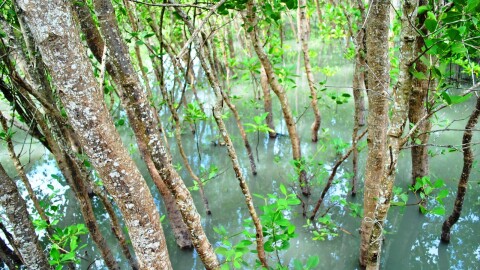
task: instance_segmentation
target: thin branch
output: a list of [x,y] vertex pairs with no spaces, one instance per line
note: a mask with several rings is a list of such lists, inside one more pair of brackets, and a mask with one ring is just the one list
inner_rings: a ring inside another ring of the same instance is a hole
[[177,59],[181,59],[185,53],[186,53],[189,48],[191,43],[195,40],[202,29],[204,25],[208,20],[222,4],[226,2],[226,0],[222,0],[210,8],[208,13],[205,18],[201,21],[199,26],[194,31],[189,39],[184,45],[182,49],[178,55],[176,57]]
[[142,1],[134,0],[127,0],[131,2],[132,2],[149,6],[164,7],[174,7],[197,8],[202,9],[209,10],[212,9],[207,6],[200,5],[196,4],[187,4],[169,3],[150,3]]

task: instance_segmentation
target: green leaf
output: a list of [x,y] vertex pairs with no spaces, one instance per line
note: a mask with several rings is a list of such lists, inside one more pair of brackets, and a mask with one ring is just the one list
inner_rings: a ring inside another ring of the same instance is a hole
[[436,207],[430,211],[431,214],[443,216],[445,213],[446,212],[444,207],[442,206],[438,206]]
[[431,8],[429,5],[425,5],[423,6],[419,6],[417,10],[418,15],[424,14],[426,12],[432,9]]
[[459,104],[464,102],[468,100],[469,100],[472,95],[472,93],[470,93],[464,96],[460,96],[454,95],[456,96],[450,96],[452,106],[454,104]]
[[58,261],[60,258],[60,251],[56,248],[52,248],[50,251],[50,256],[53,260]]
[[453,104],[452,103],[452,101],[449,94],[447,94],[449,93],[445,91],[441,93],[441,96],[445,102],[449,105]]
[[71,251],[75,251],[77,249],[78,245],[78,237],[76,236],[72,236],[70,239],[70,249]]
[[433,12],[429,11],[427,13],[427,17],[428,17],[425,21],[425,25],[427,29],[431,32],[434,32],[436,30],[438,23],[435,16]]
[[443,189],[445,190],[441,190],[437,196],[437,200],[442,199],[447,197],[449,192],[447,189]]
[[319,263],[319,257],[317,256],[312,256],[310,257],[309,257],[307,261],[306,266],[309,269],[314,269]]
[[280,191],[283,193],[281,194],[287,195],[287,191],[284,185],[282,183],[280,186]]

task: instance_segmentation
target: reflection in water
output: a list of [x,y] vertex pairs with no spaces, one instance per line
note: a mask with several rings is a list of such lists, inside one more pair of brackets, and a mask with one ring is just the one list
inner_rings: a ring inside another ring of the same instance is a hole
[[[472,184],[468,190],[462,217],[452,231],[452,241],[448,246],[439,242],[440,230],[444,218],[419,214],[417,206],[404,208],[392,207],[386,224],[382,268],[387,269],[476,269],[480,259],[478,201],[478,184]],[[193,168],[198,174],[201,168],[208,168],[213,165],[225,172],[206,184],[205,193],[210,202],[212,216],[206,217],[198,191],[192,191],[199,212],[203,217],[203,224],[212,243],[216,246],[220,245],[222,239],[212,229],[216,226],[224,226],[230,235],[239,234],[243,229],[244,219],[249,217],[243,196],[240,191],[224,147],[212,145],[211,141],[217,139],[217,130],[212,122],[197,124],[197,131],[202,159],[197,158],[195,137],[187,128],[183,137],[183,142]],[[350,211],[340,206],[333,206],[330,212],[334,221],[343,230],[337,230],[338,236],[321,242],[312,240],[310,229],[305,227],[306,222],[299,207],[288,213],[296,227],[297,238],[293,239],[289,250],[281,252],[282,264],[292,266],[292,259],[299,259],[304,262],[312,255],[319,256],[321,269],[358,269],[360,218],[350,217]],[[322,126],[321,140],[316,144],[310,143],[310,126],[314,115],[308,110],[298,123],[298,128],[302,141],[302,153],[308,159],[313,158],[314,164],[322,164],[323,170],[311,181],[319,184],[312,191],[312,199],[304,198],[306,203],[312,204],[316,201],[332,167],[338,156],[330,145],[333,139],[350,142],[353,113],[353,104],[351,100],[347,104],[336,105],[325,94],[321,100]],[[290,165],[291,150],[290,141],[286,135],[274,139],[268,139],[268,135],[261,134],[258,146],[259,160],[257,166],[258,174],[255,178],[250,174],[248,160],[234,121],[229,118],[228,125],[245,175],[252,192],[258,194],[279,193],[278,188],[281,183],[288,187],[294,187],[296,177]],[[34,187],[42,190],[42,197],[50,195],[45,183],[50,183],[59,190],[57,203],[63,206],[63,225],[82,221],[70,191],[50,176],[59,172],[51,158],[40,159],[30,171],[29,177]],[[462,163],[461,153],[450,153],[432,158],[431,169],[433,179],[442,178],[453,192],[456,187]],[[168,224],[164,219],[163,224],[170,256],[175,269],[202,269],[203,265],[195,252],[178,250]],[[344,61],[322,55],[320,59],[331,66],[337,66],[341,71],[328,79],[328,85],[333,86],[326,90],[340,93],[352,91],[343,87],[351,84],[352,66]],[[337,173],[337,184],[333,186],[327,196],[323,210],[330,205],[329,198],[334,195],[344,197],[350,202],[363,205],[361,192],[354,198],[346,197],[346,186],[349,182],[350,164],[348,160]],[[260,108],[251,108],[249,100],[252,96],[251,85],[247,82],[248,92],[239,85],[233,89],[243,98],[237,102],[245,124],[264,111]],[[295,115],[300,116],[304,109],[303,104],[309,104],[308,89],[304,78],[298,78],[297,88],[288,89]],[[396,184],[406,190],[410,181],[410,153],[406,150],[402,155]],[[102,225],[103,232],[112,247],[118,246],[110,231],[108,219],[101,210],[100,204],[95,201],[99,221]],[[459,144],[461,137],[460,133],[435,133],[432,139],[437,143]],[[286,134],[285,122],[281,118],[281,108],[274,97],[274,115],[278,132]],[[453,111],[442,112],[442,119],[456,119],[458,115],[467,115],[471,106],[468,104]],[[85,267],[95,258],[100,258],[90,239],[87,251],[88,261],[81,260]],[[134,156],[152,191],[155,188],[142,161],[135,152]],[[125,146],[133,143],[130,129],[121,126]],[[181,159],[176,154],[176,145],[172,138],[170,145],[174,158],[174,164],[181,164]],[[445,201],[448,215],[451,210],[455,193],[451,192]],[[182,168],[180,172],[188,187],[192,187],[193,183],[186,171]],[[162,214],[166,213],[158,193],[153,192],[155,200]],[[250,144],[256,147],[257,134],[249,134]],[[254,197],[257,210],[264,203],[261,199]],[[122,261],[121,251],[114,249],[117,259]],[[471,179],[478,179],[478,171],[473,169]],[[95,268],[103,268],[102,262],[96,261]],[[463,123],[459,122],[451,127],[463,128]],[[271,255],[269,259],[275,266],[276,257]],[[360,160],[359,169],[364,168],[364,160]],[[211,104],[205,104],[205,109],[209,113]],[[255,256],[251,256],[250,262],[253,268]],[[241,237],[233,237],[231,241],[240,241]],[[208,95],[202,96],[202,100],[209,100]],[[412,203],[415,199],[412,194],[410,200]],[[361,157],[366,156],[363,150]]]

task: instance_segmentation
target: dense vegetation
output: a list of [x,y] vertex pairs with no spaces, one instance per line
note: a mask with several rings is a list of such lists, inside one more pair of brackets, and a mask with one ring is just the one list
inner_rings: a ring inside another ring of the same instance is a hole
[[[0,164],[0,263],[9,268],[47,269],[77,268],[87,262],[110,269],[169,269],[177,267],[169,255],[165,235],[173,235],[179,249],[194,249],[206,269],[246,268],[251,269],[319,269],[322,263],[317,256],[286,261],[281,257],[289,249],[298,229],[292,222],[292,212],[299,211],[313,241],[325,241],[341,232],[353,234],[336,225],[330,212],[339,204],[360,221],[359,267],[370,269],[380,268],[386,220],[391,206],[416,207],[425,215],[437,215],[445,219],[439,237],[446,244],[453,238],[452,227],[459,220],[475,162],[473,133],[480,114],[479,83],[480,3],[476,0],[406,0],[399,3],[387,1],[307,0],[245,0],[195,1],[77,0],[5,0],[0,5],[0,96],[1,150],[9,155],[11,163]],[[213,245],[201,217],[212,215],[212,206],[225,203],[205,192],[223,168],[201,166],[205,141],[212,141],[211,148],[220,145],[239,186],[231,186],[243,197],[248,216],[240,233],[227,231],[223,224],[213,224],[213,229],[223,241]],[[272,140],[286,135],[291,155],[280,173],[291,176],[288,185],[270,180],[279,192],[250,193],[250,185],[259,172],[259,145],[262,138]],[[66,206],[58,185],[46,184],[34,189],[28,175],[30,144],[36,144],[49,153],[60,173],[45,176],[72,191],[75,202]],[[461,151],[463,166],[456,189],[433,177],[429,165],[430,157]],[[333,87],[327,81],[337,70],[319,59],[319,50],[342,55],[353,67],[353,78],[346,90]],[[332,138],[322,120],[339,106],[351,108],[353,125],[349,141]],[[411,184],[407,191],[395,185],[399,161],[406,148],[411,152]],[[465,128],[453,130],[464,136],[460,145],[436,145],[429,135],[452,131],[451,124],[463,121]],[[470,112],[461,119],[439,120],[442,110],[466,105]],[[349,171],[342,196],[329,196],[330,188],[339,184],[337,173],[340,169]],[[115,244],[102,232],[100,216],[108,218]],[[298,93],[309,96],[303,110],[291,105]],[[81,212],[82,222],[68,223],[62,212]],[[95,245],[99,254],[84,255],[87,235]],[[299,123],[311,120],[308,138],[300,136]],[[327,165],[321,156],[328,151],[335,152],[333,163]],[[166,214],[161,216],[155,199],[160,194]],[[185,147],[185,138],[191,131],[195,147]],[[351,203],[349,197],[363,195],[363,204]],[[143,175],[132,156],[140,156]],[[454,205],[445,205],[444,198],[455,198]],[[291,60],[292,50],[299,58],[294,66]],[[299,86],[297,78],[304,76],[307,84]],[[195,202],[191,193],[198,193],[201,200]],[[130,144],[120,135],[131,134]],[[361,151],[366,155],[365,165],[360,159]],[[171,225],[164,232],[165,218]]]

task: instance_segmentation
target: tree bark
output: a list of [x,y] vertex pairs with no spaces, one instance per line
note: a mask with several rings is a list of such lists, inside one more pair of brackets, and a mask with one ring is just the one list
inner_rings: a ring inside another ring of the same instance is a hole
[[129,231],[131,241],[138,257],[140,268],[171,269],[160,219],[148,187],[143,178],[125,149],[103,102],[103,92],[96,81],[91,67],[80,40],[78,30],[75,26],[69,6],[64,1],[54,0],[46,2],[38,0],[26,2],[22,0],[17,0],[17,4],[32,32],[45,64],[49,70],[62,102],[69,117],[69,122],[79,137],[80,141],[92,164],[97,170],[107,189],[114,199],[122,212]]
[[251,41],[255,51],[266,73],[270,86],[279,99],[283,114],[287,127],[291,142],[293,159],[299,176],[299,181],[302,192],[305,196],[310,196],[310,187],[306,176],[306,172],[303,166],[303,161],[301,153],[300,140],[297,131],[295,123],[284,88],[280,84],[277,79],[274,72],[273,66],[267,55],[263,50],[261,42],[258,36],[258,30],[255,13],[253,9],[254,5],[254,0],[249,0],[247,3],[247,14],[245,19],[245,29],[253,27],[249,34],[250,34]]
[[121,38],[112,4],[109,0],[95,0],[94,3],[96,13],[99,19],[101,32],[109,50],[115,57],[114,64],[118,70],[120,78],[120,82],[124,90],[122,101],[127,112],[130,125],[132,128],[138,141],[142,141],[147,147],[147,151],[143,154],[150,156],[160,175],[174,195],[178,206],[185,222],[189,230],[192,242],[206,268],[209,269],[215,269],[219,267],[219,263],[211,245],[206,236],[201,224],[201,218],[197,211],[190,193],[178,173],[174,168],[171,162],[171,158],[166,149],[158,129],[158,123],[155,117],[156,113],[155,109],[151,107],[147,96],[144,92],[133,68],[126,45]]
[[[358,146],[358,141],[356,139],[359,131],[365,124],[365,98],[366,86],[365,81],[366,67],[365,28],[361,27],[356,33],[355,40],[355,63],[353,80],[352,84],[355,109],[354,114],[354,126],[352,134],[352,146],[354,146],[352,157],[352,166],[353,171],[351,192],[352,196],[356,196],[356,190],[358,175],[358,158],[359,154],[357,144]],[[357,1],[358,7],[361,14],[361,21],[357,21],[357,23],[363,23],[365,20],[365,11],[363,1]],[[347,12],[344,8],[345,15],[348,16]]]
[[374,228],[381,229],[377,223],[376,216],[376,206],[380,196],[381,184],[377,177],[384,176],[387,150],[386,146],[388,118],[388,95],[390,78],[388,54],[389,12],[390,5],[388,1],[382,0],[371,3],[372,4],[367,24],[366,41],[367,54],[366,58],[370,68],[368,74],[369,88],[371,90],[367,92],[369,103],[368,126],[368,135],[367,139],[368,151],[365,176],[364,193],[364,216],[361,226],[360,261],[360,265],[369,269],[374,269],[378,268],[380,246],[382,241],[380,238],[372,238],[373,234]]
[[272,138],[276,138],[277,136],[273,119],[272,101],[270,91],[270,87],[268,83],[268,79],[264,68],[262,66],[260,69],[260,82],[263,94],[264,107],[264,111],[268,114],[265,120],[270,130],[269,131],[269,137]]
[[321,117],[318,105],[317,95],[314,78],[310,62],[309,49],[308,45],[310,28],[306,13],[307,0],[298,0],[298,11],[299,33],[301,44],[302,51],[304,56],[304,62],[305,70],[310,91],[311,99],[311,104],[314,115],[314,121],[311,126],[311,134],[312,142],[318,142],[318,132],[320,128],[321,122]]
[[0,165],[0,204],[4,210],[7,217],[12,227],[15,243],[26,267],[30,269],[35,269],[46,270],[51,268],[41,246],[35,233],[35,229],[29,217],[26,203],[20,195],[18,190],[13,180],[9,177],[1,164]]
[[[70,143],[71,131],[67,128],[58,109],[52,106],[56,102],[51,92],[51,88],[47,76],[47,72],[40,56],[36,51],[30,51],[30,54],[36,57],[32,60],[36,63],[31,63],[24,69],[28,74],[32,81],[31,81],[41,92],[31,86],[28,82],[24,81],[17,75],[11,75],[15,79],[11,81],[19,93],[7,95],[7,99],[11,99],[14,96],[22,96],[18,100],[20,107],[29,112],[29,120],[41,129],[43,133],[30,133],[38,140],[52,153],[59,167],[73,191],[79,203],[81,212],[91,236],[93,240],[99,249],[106,264],[109,269],[117,269],[118,265],[114,259],[112,254],[104,238],[101,234],[95,218],[93,208],[85,185],[86,173],[82,170],[83,166],[83,162],[72,157],[66,149],[79,148],[79,146],[66,145]],[[24,22],[22,25],[22,31],[25,40],[30,40],[30,43],[34,43],[32,34]],[[36,97],[43,107],[45,115],[40,112],[36,107],[34,101],[30,98],[30,94]],[[9,59],[4,59],[4,63],[10,69],[11,74],[15,74],[15,69]],[[51,233],[52,228],[47,228],[47,232]],[[18,20],[23,21],[22,16]],[[50,124],[49,127],[46,118]],[[21,51],[16,54],[20,55]]]
[[[148,152],[147,147],[141,148],[145,143],[138,143],[140,153],[146,164],[153,181],[162,196],[167,212],[167,216],[171,225],[178,246],[183,249],[187,249],[192,246],[187,227],[183,221],[181,213],[176,205],[172,194],[163,181],[153,163],[150,164],[151,159],[145,156]],[[102,62],[102,56],[105,43],[96,26],[86,2],[82,2],[74,5],[77,16],[80,20],[81,28],[85,35],[88,46],[98,61]],[[119,71],[113,63],[114,59],[107,58],[106,69],[116,84],[120,97],[124,97],[124,92]],[[159,123],[159,129],[161,129],[160,122]]]
[[[411,143],[413,146],[411,150],[412,168],[412,184],[415,185],[417,179],[429,175],[429,161],[428,148],[427,144],[430,136],[429,132],[431,129],[431,121],[423,121],[411,138]],[[414,125],[428,113],[426,107],[429,88],[434,84],[431,78],[427,79],[421,79],[413,78],[412,88],[409,105],[409,122]],[[423,36],[417,35],[416,42],[416,53],[417,55],[421,53],[425,44]],[[420,60],[415,63],[416,71],[424,73],[427,77],[428,67]],[[428,31],[423,26],[426,17],[426,13],[418,16],[418,22],[417,29],[422,29],[426,35]],[[419,6],[426,5],[429,3],[425,0],[420,0]]]
[[463,157],[463,161],[464,163],[457,190],[457,195],[455,200],[454,207],[452,213],[444,222],[442,226],[441,240],[444,242],[450,242],[451,233],[451,229],[456,223],[460,217],[468,185],[469,178],[474,160],[473,152],[471,148],[471,142],[473,134],[472,131],[475,127],[478,122],[480,114],[480,98],[477,97],[477,100],[475,108],[470,117],[466,125],[465,130],[462,141]]

